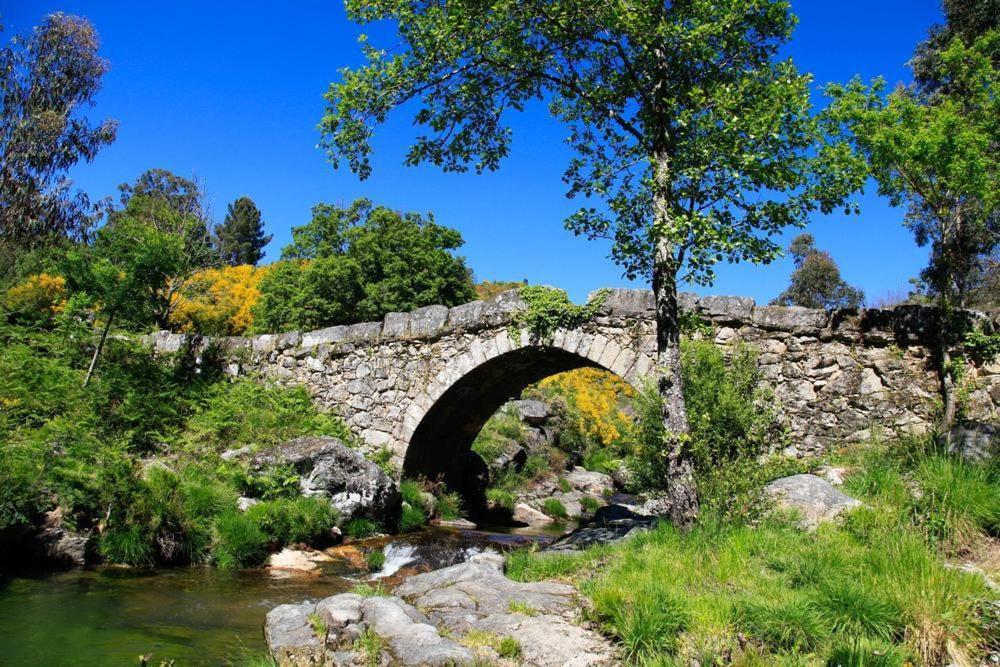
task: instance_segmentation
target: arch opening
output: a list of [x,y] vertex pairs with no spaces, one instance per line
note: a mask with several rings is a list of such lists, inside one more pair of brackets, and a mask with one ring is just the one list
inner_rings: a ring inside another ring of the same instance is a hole
[[488,420],[509,401],[518,399],[526,388],[550,376],[567,371],[587,367],[610,370],[588,358],[553,346],[528,346],[511,351],[488,360],[473,368],[448,388],[427,411],[410,437],[403,464],[403,476],[441,480],[451,489],[462,495],[466,508],[473,517],[482,517],[486,509],[485,490],[489,480],[485,463],[470,448]]

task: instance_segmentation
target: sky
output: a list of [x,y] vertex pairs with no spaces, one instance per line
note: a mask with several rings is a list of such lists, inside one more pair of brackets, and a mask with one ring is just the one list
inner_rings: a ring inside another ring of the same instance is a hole
[[[580,204],[566,198],[561,177],[571,155],[563,141],[567,133],[540,104],[509,118],[514,134],[513,149],[499,171],[482,175],[444,173],[431,166],[405,167],[402,158],[415,133],[410,115],[396,114],[376,133],[373,176],[362,182],[347,169],[335,170],[317,146],[325,92],[342,67],[362,64],[357,35],[373,31],[349,22],[338,0],[289,2],[177,0],[153,3],[111,0],[0,0],[1,40],[27,31],[54,10],[86,16],[96,26],[110,70],[89,117],[94,120],[110,117],[119,120],[118,138],[90,163],[78,165],[70,172],[75,184],[95,199],[117,195],[117,186],[156,166],[197,180],[205,187],[214,217],[221,222],[228,203],[245,194],[257,203],[272,239],[264,261],[276,260],[289,240],[291,227],[307,223],[311,206],[320,202],[347,204],[360,196],[399,210],[433,212],[438,223],[459,229],[466,243],[460,250],[480,280],[522,280],[564,288],[576,302],[599,287],[643,287],[626,280],[608,257],[608,244],[574,236],[563,228],[563,219]],[[814,74],[815,103],[823,103],[819,89],[827,83],[884,76],[891,85],[910,80],[906,62],[931,25],[942,20],[938,0],[791,0],[800,25],[785,51],[801,70]],[[815,215],[807,228],[840,265],[845,279],[864,290],[870,303],[907,289],[909,280],[926,264],[926,250],[918,247],[902,224],[903,210],[892,208],[869,187],[860,200],[861,216]],[[720,264],[714,286],[684,288],[704,294],[738,294],[767,302],[787,286],[793,263],[786,257],[770,266]],[[798,231],[793,229],[782,238],[785,245]]]

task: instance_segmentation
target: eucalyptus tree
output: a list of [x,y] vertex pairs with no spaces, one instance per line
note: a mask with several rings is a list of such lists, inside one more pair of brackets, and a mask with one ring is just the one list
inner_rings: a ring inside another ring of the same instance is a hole
[[399,43],[386,51],[361,38],[366,64],[344,70],[325,96],[329,105],[321,121],[322,143],[335,167],[343,161],[363,179],[371,174],[372,133],[396,107],[414,110],[414,124],[422,128],[405,155],[406,164],[430,163],[450,172],[495,170],[512,147],[508,116],[541,99],[568,128],[568,143],[574,154],[564,174],[569,196],[587,200],[565,223],[574,233],[612,241],[611,255],[629,277],[646,277],[653,285],[658,326],[656,382],[663,401],[665,489],[674,521],[685,522],[697,512],[697,498],[684,447],[689,437],[680,380],[678,280],[710,285],[718,261],[769,262],[781,253],[772,236],[786,226],[803,226],[811,210],[837,207],[858,181],[851,155],[840,147],[817,150],[818,122],[810,113],[809,78],[777,55],[796,23],[785,0],[406,0],[346,1],[348,16],[362,24],[390,20],[398,27]]

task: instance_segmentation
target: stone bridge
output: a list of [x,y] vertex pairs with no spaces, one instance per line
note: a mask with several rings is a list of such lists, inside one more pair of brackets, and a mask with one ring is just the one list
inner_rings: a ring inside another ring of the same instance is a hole
[[[215,340],[231,375],[254,374],[277,383],[306,385],[318,404],[339,414],[370,450],[389,448],[396,464],[409,474],[458,474],[475,435],[494,412],[529,385],[555,373],[586,366],[607,369],[639,388],[652,367],[656,348],[652,293],[640,290],[611,290],[596,317],[574,330],[556,330],[548,340],[537,340],[515,327],[515,314],[525,306],[516,291],[454,307],[430,306],[407,313],[391,313],[382,321],[330,327],[319,331]],[[700,335],[726,346],[742,341],[758,349],[762,374],[775,392],[790,433],[789,443],[799,451],[817,451],[830,444],[867,437],[874,427],[894,431],[924,431],[932,422],[937,404],[937,382],[931,353],[933,309],[912,305],[889,310],[828,311],[756,305],[752,299],[737,297],[700,297],[682,294],[682,310],[698,314],[705,324]],[[971,369],[966,402],[970,416],[995,421],[1000,400],[1000,366]],[[214,342],[203,337],[164,333],[153,336],[153,348],[158,353],[205,349]]]

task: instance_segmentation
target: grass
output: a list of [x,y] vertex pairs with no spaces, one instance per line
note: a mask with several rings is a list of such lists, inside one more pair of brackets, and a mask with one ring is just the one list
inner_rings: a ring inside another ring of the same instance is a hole
[[591,496],[583,496],[580,501],[582,509],[589,513],[594,513],[602,506],[602,502]]
[[369,552],[366,558],[367,566],[370,572],[377,572],[383,568],[386,558],[384,552],[381,550],[374,550]]
[[505,509],[512,512],[517,502],[516,496],[513,492],[499,488],[489,488],[486,494],[489,504],[494,507]]
[[452,492],[447,492],[438,496],[435,501],[435,513],[440,519],[447,520],[454,520],[460,518],[462,513],[462,504],[461,497],[458,493]]
[[258,566],[263,563],[267,555],[269,538],[249,516],[230,510],[219,516],[215,523],[212,555],[215,562],[221,568],[234,569]]
[[399,524],[399,531],[404,533],[417,530],[424,526],[427,522],[427,516],[420,507],[411,505],[407,503],[402,506]]
[[344,526],[344,531],[347,536],[356,539],[363,539],[380,533],[380,526],[375,522],[369,519],[361,517],[357,517],[348,521]]
[[366,628],[356,640],[353,645],[353,649],[362,655],[366,665],[374,667],[380,663],[381,654],[385,646],[385,642],[379,635],[369,628]]
[[[995,531],[997,479],[992,467],[966,463],[931,451],[915,457],[893,456],[877,446],[854,460],[861,472],[849,478],[846,490],[867,503],[836,524],[824,524],[812,533],[799,530],[793,517],[775,512],[758,514],[754,520],[709,508],[687,533],[665,524],[626,543],[573,553],[548,555],[522,550],[508,556],[507,574],[517,580],[563,579],[575,583],[591,601],[590,617],[617,639],[628,662],[638,664],[829,664],[833,665],[976,664],[990,636],[989,592],[981,578],[947,566],[942,558]],[[751,499],[742,481],[733,492]]]
[[360,582],[353,587],[351,591],[352,592],[363,597],[381,597],[388,596],[389,592],[386,590],[381,582],[373,584],[366,582]]
[[515,600],[510,600],[508,607],[508,612],[520,614],[531,617],[538,615],[538,610],[523,601]]
[[546,498],[542,504],[542,511],[551,517],[559,519],[566,519],[568,515],[566,508],[562,502],[555,498]]
[[522,647],[516,638],[509,636],[501,636],[494,633],[474,628],[468,631],[461,639],[461,643],[471,648],[476,649],[486,647],[492,648],[502,659],[516,660],[521,657]]
[[307,620],[315,636],[325,641],[328,631],[326,623],[317,613],[312,613],[308,615]]

